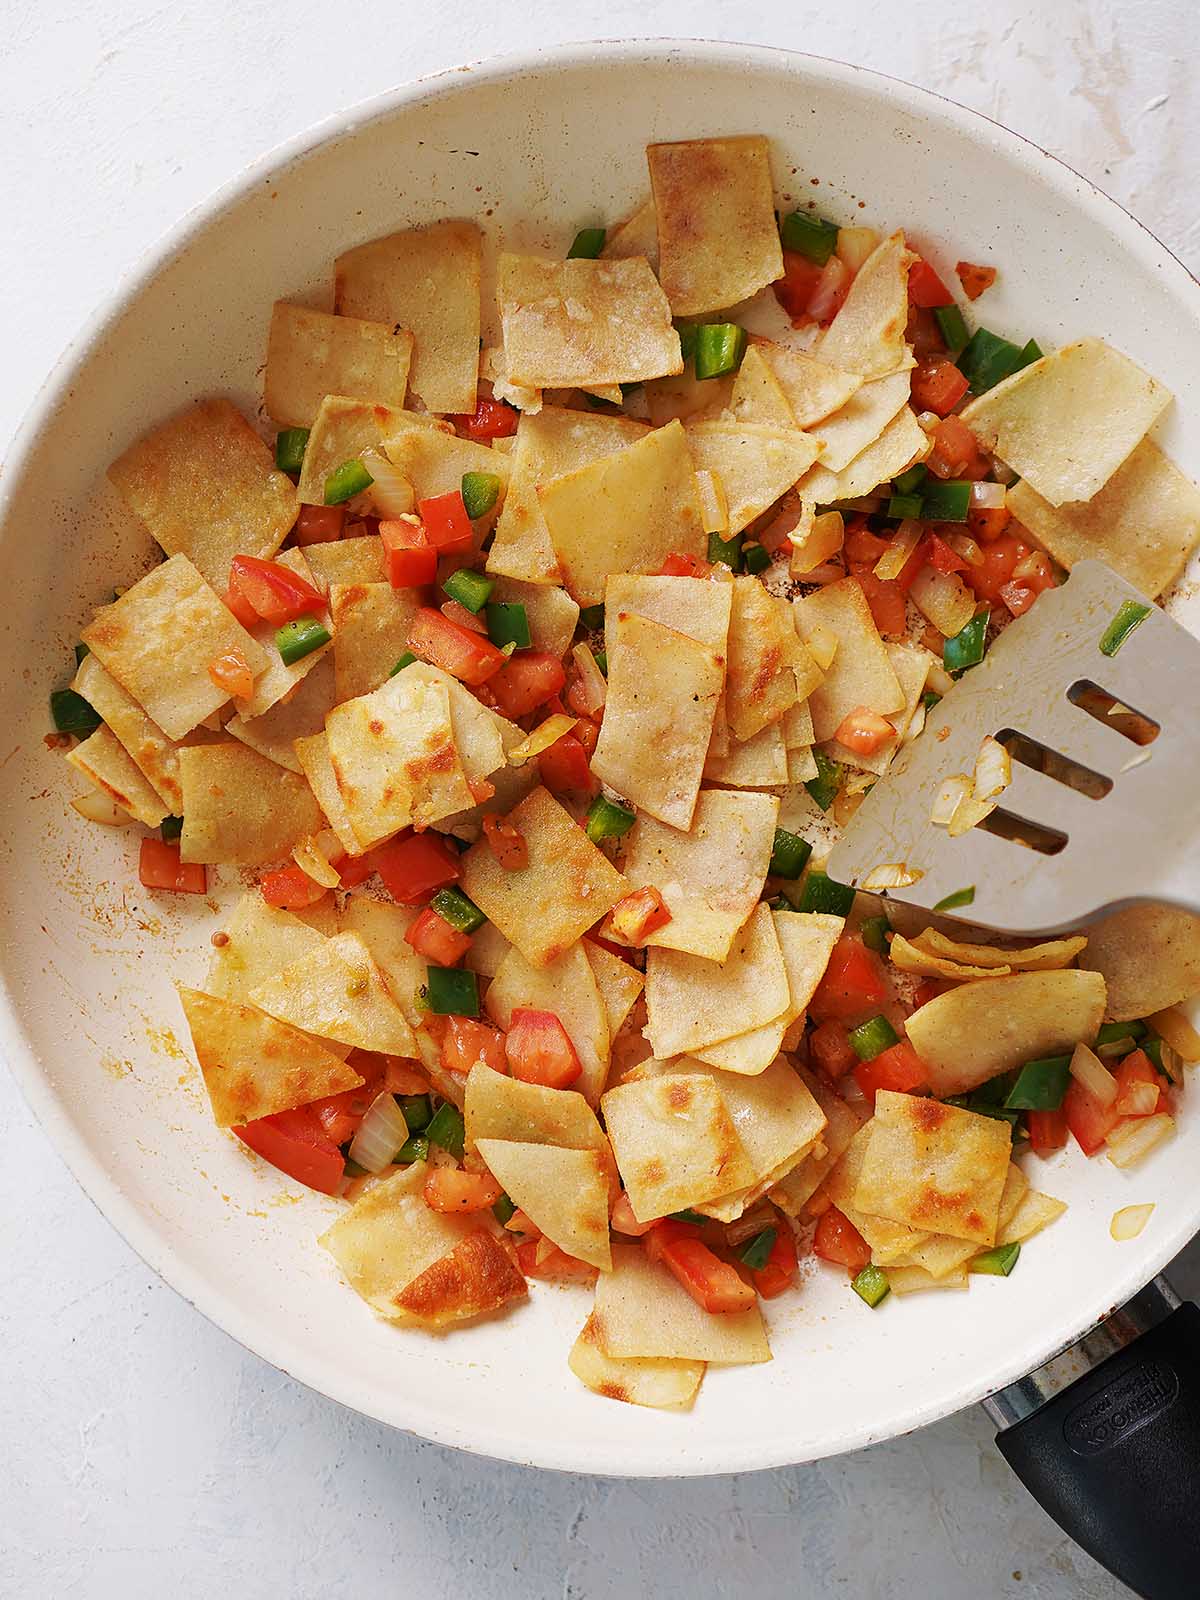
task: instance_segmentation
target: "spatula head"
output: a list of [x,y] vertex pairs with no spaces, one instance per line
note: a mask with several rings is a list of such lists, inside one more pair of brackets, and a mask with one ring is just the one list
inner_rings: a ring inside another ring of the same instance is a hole
[[[910,886],[888,889],[889,896],[926,909],[942,909],[966,921],[1017,935],[1081,926],[1112,905],[1133,900],[1167,900],[1200,910],[1200,828],[1197,817],[1200,741],[1196,704],[1200,681],[1200,642],[1099,560],[1078,562],[1065,585],[1040,596],[1028,614],[1011,622],[979,665],[965,672],[867,796],[827,866],[832,878],[868,889],[880,865],[899,864],[920,875]],[[990,818],[956,838],[930,818],[942,782],[958,773],[972,777],[982,741],[989,734],[1008,747],[1013,775]],[[1125,604],[1148,609],[1113,652],[1114,625]]]

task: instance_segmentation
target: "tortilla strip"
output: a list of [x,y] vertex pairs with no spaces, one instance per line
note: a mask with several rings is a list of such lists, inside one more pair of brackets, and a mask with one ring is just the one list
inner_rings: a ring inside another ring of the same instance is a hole
[[411,483],[417,502],[460,489],[462,477],[469,472],[482,472],[499,478],[501,502],[509,479],[512,464],[509,456],[485,444],[436,428],[422,425],[407,413],[401,413],[399,426],[384,437],[383,445],[386,455]]
[[490,1172],[520,1211],[527,1215],[537,1228],[565,1253],[607,1272],[611,1270],[608,1169],[600,1150],[574,1149],[539,1143],[523,1143],[483,1137],[475,1146]]
[[122,744],[105,724],[101,723],[91,735],[66,753],[66,761],[138,821],[149,827],[157,827],[169,813],[166,805]]
[[535,967],[516,949],[510,949],[488,989],[485,1002],[488,1015],[507,1032],[515,1008],[524,1007],[550,1012],[557,1016],[571,1042],[583,1070],[575,1085],[588,1103],[594,1106],[602,1093],[608,1073],[610,1046],[608,1014],[583,945],[579,940],[554,961]]
[[358,856],[366,851],[352,828],[347,810],[341,796],[330,758],[326,734],[322,731],[315,735],[297,738],[293,744],[296,760],[329,826],[337,836],[342,847],[349,855]]
[[658,265],[658,243],[657,216],[653,199],[648,196],[624,221],[608,231],[601,255],[602,259],[624,259],[632,257],[644,257],[657,275]]
[[[385,438],[402,428],[404,418],[416,415],[386,405],[333,394],[325,397],[312,423],[306,447],[297,491],[301,504],[324,505],[326,478],[347,461],[358,459],[367,449],[382,451]],[[432,417],[418,418],[417,425],[438,428],[443,427]]]
[[922,948],[897,932],[893,935],[889,948],[889,960],[902,971],[915,975],[938,976],[954,980],[980,980],[1009,974],[1014,969],[1007,965],[970,965]]
[[910,406],[903,406],[874,441],[837,473],[830,472],[820,461],[797,484],[797,491],[805,500],[824,504],[853,499],[870,493],[928,455],[931,448],[931,440],[921,428]]
[[[1090,926],[1088,948],[1079,956],[1079,965],[1100,975],[1107,992],[1106,1015],[1119,1022],[1143,1017],[1200,994],[1200,918],[1178,907],[1145,903],[1118,910]],[[1077,1038],[1090,1039],[1094,1032],[1077,1034]]]
[[413,1028],[421,1026],[429,1015],[421,996],[427,978],[427,963],[406,940],[406,935],[421,909],[376,900],[365,894],[353,894],[347,897],[334,932],[351,933],[362,941],[379,971],[385,985]]
[[797,429],[795,415],[780,381],[759,344],[752,342],[748,345],[734,381],[725,415],[740,424],[760,425],[793,434]]
[[796,426],[809,429],[842,409],[863,384],[861,376],[817,360],[812,355],[777,344],[756,341],[753,348],[761,350],[778,380],[793,414]]
[[1062,1215],[1068,1207],[1065,1202],[1030,1188],[1021,1199],[1015,1211],[997,1235],[1002,1243],[1023,1242]]
[[826,1117],[826,1125],[821,1133],[819,1144],[797,1167],[776,1182],[768,1191],[768,1197],[788,1215],[795,1218],[835,1167],[861,1125],[859,1116],[822,1078],[797,1063],[796,1070]]
[[478,1139],[513,1141],[608,1153],[608,1141],[593,1110],[577,1091],[551,1088],[518,1080],[477,1063],[467,1077],[464,1106],[467,1149],[472,1149]]
[[987,447],[1018,472],[1049,505],[1089,500],[1103,487],[1148,432],[1173,398],[1169,390],[1121,353],[1100,339],[1087,338],[1066,346],[1020,370],[971,402],[960,416]]
[[793,603],[795,624],[802,637],[809,637],[819,628],[833,634],[839,646],[823,680],[808,696],[817,741],[831,740],[847,714],[861,706],[887,716],[903,710],[905,696],[885,646],[881,640],[860,584],[855,578],[847,578],[824,587]]
[[979,967],[1028,971],[1060,969],[1066,967],[1088,946],[1087,936],[1078,935],[1027,946],[1019,946],[1007,949],[996,946],[961,942],[950,939],[936,929],[930,927],[918,935],[913,942],[915,946],[932,954]]
[[800,680],[816,689],[821,679],[805,643],[799,638],[786,603],[769,594],[755,576],[734,578],[725,691],[725,709],[730,731],[740,741],[748,740],[769,724],[777,723],[802,695],[799,689]]
[[644,976],[639,970],[592,939],[581,940],[607,1014],[610,1040],[614,1039],[626,1020],[644,989]]
[[833,474],[842,471],[869,446],[874,443],[907,403],[910,395],[912,354],[908,356],[909,364],[886,376],[861,385],[841,410],[825,418],[813,435],[822,445],[819,465]]
[[634,614],[682,634],[715,651],[726,652],[733,596],[732,584],[684,577],[614,573],[608,577],[605,590],[605,648],[611,660],[617,648],[617,618],[622,614]]
[[295,751],[295,740],[322,734],[326,716],[336,702],[333,654],[326,654],[300,681],[292,691],[263,714],[252,718],[236,715],[225,724],[224,732],[238,739],[268,759],[297,773],[304,772]]
[[562,657],[570,648],[578,622],[580,609],[577,603],[558,586],[542,586],[502,576],[496,579],[490,598],[491,602],[524,605],[532,648]]
[[617,1358],[607,1355],[601,1346],[600,1325],[594,1311],[579,1334],[568,1356],[568,1367],[586,1388],[607,1398],[657,1409],[686,1410],[692,1405],[705,1371],[705,1362],[659,1358]]
[[727,753],[722,756],[714,754],[716,727],[704,768],[704,778],[712,783],[739,789],[771,789],[786,785],[788,781],[788,755],[779,723],[772,723],[744,742],[731,742],[726,737]]
[[895,730],[895,737],[884,742],[876,751],[866,755],[851,750],[834,740],[825,743],[825,753],[834,761],[880,775],[886,771],[908,730],[923,695],[931,668],[937,664],[937,658],[922,646],[903,642],[885,641],[884,647],[904,695],[904,706],[887,718]]
[[330,591],[330,603],[335,635],[333,649],[338,703],[369,693],[386,683],[396,662],[406,650],[408,637],[420,600],[416,590],[396,590],[386,580],[366,583],[334,584]]
[[714,1315],[704,1311],[663,1265],[651,1261],[641,1245],[613,1244],[613,1272],[601,1276],[597,1284],[594,1314],[598,1322],[596,1333],[605,1354],[617,1358],[696,1360],[729,1365],[763,1362],[772,1359],[759,1306],[745,1312]]
[[334,585],[349,586],[387,581],[380,536],[359,534],[305,547],[304,554],[316,586],[328,597]]
[[678,951],[652,947],[647,951],[646,994],[648,1021],[646,1033],[657,1058],[665,1059],[714,1044],[774,1020],[787,1008],[790,996],[787,972],[770,908],[760,902],[732,943],[727,959],[721,964]]
[[755,1172],[714,1078],[683,1070],[656,1076],[644,1076],[611,1089],[602,1097],[601,1106],[614,1155],[631,1205],[639,1222],[647,1222],[752,1184]]
[[177,746],[146,714],[141,707],[103,667],[96,656],[89,652],[80,664],[70,687],[93,707],[111,733],[116,737],[170,814],[179,815],[182,810],[182,793],[179,781]]
[[908,270],[916,258],[908,249],[902,232],[897,232],[882,241],[863,263],[842,306],[817,343],[814,352],[819,359],[870,379],[884,376],[902,366],[906,355],[905,334],[908,317]]
[[746,422],[698,421],[686,425],[687,440],[696,469],[717,474],[728,504],[728,526],[723,535],[728,538],[743,530],[792,487],[818,458],[819,442],[794,428],[754,425]]
[[213,950],[206,979],[207,993],[218,998],[248,1002],[251,991],[284,966],[321,947],[324,937],[288,911],[269,906],[258,892],[246,891],[224,926],[224,942]]
[[179,843],[182,861],[258,866],[286,858],[296,843],[322,830],[322,814],[306,781],[243,744],[231,741],[180,748],[179,754],[184,823]]
[[437,1260],[394,1297],[396,1318],[435,1330],[496,1311],[509,1302],[528,1298],[527,1283],[509,1248],[491,1234],[477,1227],[445,1256]]
[[269,333],[264,388],[264,403],[268,414],[283,427],[308,427],[326,395],[333,393],[399,407],[404,404],[413,345],[412,333],[393,324],[330,314],[280,301],[274,305]]
[[319,1037],[333,1039],[357,1048],[414,1059],[419,1055],[412,1029],[386,985],[363,940],[355,933],[343,931],[268,977],[253,991],[253,1003],[271,1015]]
[[[918,1266],[935,1278],[941,1278],[955,1272],[969,1262],[979,1249],[978,1242],[935,1233],[924,1243],[892,1265],[896,1267]],[[1001,1194],[996,1227],[997,1243],[1006,1242],[1006,1228],[1011,1222],[1030,1186],[1022,1171],[1010,1160]]]
[[872,1128],[869,1120],[853,1136],[827,1180],[824,1191],[863,1237],[871,1249],[873,1263],[885,1266],[907,1255],[928,1240],[929,1233],[883,1216],[859,1210],[854,1202],[860,1175],[871,1137]]

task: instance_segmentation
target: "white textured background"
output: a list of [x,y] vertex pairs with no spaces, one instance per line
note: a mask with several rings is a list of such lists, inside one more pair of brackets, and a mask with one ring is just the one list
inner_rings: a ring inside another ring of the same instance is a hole
[[[681,1484],[558,1478],[453,1454],[361,1420],[277,1374],[212,1328],[149,1274],[77,1190],[0,1070],[0,1596],[137,1600],[152,1596],[293,1600],[337,1594],[483,1600],[668,1600],[753,1595],[756,1600],[1110,1598],[1126,1592],[1065,1540],[1006,1473],[981,1412],[965,1414],[908,1439],[815,1467]],[[139,253],[184,211],[265,149],[342,106],[425,72],[506,49],[647,32],[775,43],[877,67],[980,109],[1053,150],[1123,202],[1197,270],[1200,247],[1192,160],[1200,133],[1196,0],[961,0],[949,7],[851,0],[817,6],[785,0],[661,0],[653,9],[630,0],[384,5],[375,0],[4,0],[0,8],[0,350],[0,444],[80,323]],[[1174,1274],[1181,1289],[1200,1288],[1200,1250]]]

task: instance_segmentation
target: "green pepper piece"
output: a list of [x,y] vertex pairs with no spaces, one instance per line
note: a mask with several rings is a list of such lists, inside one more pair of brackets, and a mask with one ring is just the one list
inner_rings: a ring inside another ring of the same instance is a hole
[[702,380],[711,379],[737,371],[743,358],[747,343],[746,329],[732,323],[702,324],[697,330],[694,360],[696,378]]
[[886,515],[889,519],[902,520],[918,519],[922,517],[924,502],[920,495],[912,494],[908,495],[893,495],[889,498]]
[[927,482],[923,493],[921,515],[923,520],[933,522],[966,522],[969,515],[972,484],[968,481],[958,480],[941,480],[931,477]]
[[621,837],[631,829],[636,819],[634,811],[600,794],[596,796],[589,807],[586,818],[585,832],[591,842],[598,845],[607,839]]
[[169,843],[178,841],[181,837],[184,820],[182,816],[170,815],[162,819],[160,826],[160,835],[163,841]]
[[501,647],[511,644],[517,648],[528,648],[531,643],[531,634],[526,606],[516,602],[495,602],[488,600],[485,611],[489,637],[492,643]]
[[667,1215],[670,1220],[697,1225],[704,1225],[713,1220],[694,1210],[684,1209]]
[[1015,1266],[1020,1254],[1021,1246],[1017,1241],[995,1247],[976,1256],[969,1262],[969,1271],[989,1275],[1008,1276]]
[[408,1095],[398,1097],[398,1102],[410,1133],[424,1132],[433,1115],[430,1095]]
[[978,395],[993,387],[1019,369],[1023,362],[1023,348],[982,327],[976,330],[960,353],[957,364],[968,381],[972,393]]
[[577,233],[567,253],[567,259],[595,259],[600,256],[606,241],[606,229],[602,227],[585,227]]
[[943,665],[952,677],[957,677],[983,660],[986,649],[986,636],[990,613],[985,611],[971,619],[957,635],[945,640],[943,647]]
[[50,695],[50,709],[55,728],[58,732],[74,734],[82,738],[94,732],[100,727],[102,720],[91,705],[76,691],[69,689],[53,691]]
[[877,1015],[852,1030],[849,1035],[851,1046],[862,1061],[870,1061],[899,1042],[899,1037],[885,1016]]
[[1016,1082],[1003,1102],[1005,1109],[1044,1111],[1057,1110],[1061,1105],[1070,1081],[1070,1056],[1065,1055],[1029,1061],[1022,1066]]
[[440,1015],[457,1015],[478,1018],[480,1006],[476,973],[463,969],[432,966],[427,967],[427,979],[424,990],[431,1012]]
[[768,869],[768,874],[793,881],[799,878],[812,853],[812,845],[799,835],[777,827],[774,834],[772,853]]
[[865,920],[861,926],[862,943],[877,954],[887,955],[887,939],[891,932],[890,924],[886,915],[879,915]]
[[389,677],[395,676],[406,667],[416,662],[418,658],[410,651],[406,650],[398,659],[396,663],[389,673]]
[[335,505],[344,503],[371,486],[375,480],[360,460],[353,459],[343,463],[326,476],[324,487],[325,505]]
[[487,920],[486,916],[465,893],[455,887],[446,887],[434,894],[431,901],[431,909],[457,931],[469,934],[481,927]]
[[429,1150],[429,1140],[426,1136],[413,1134],[406,1140],[394,1158],[396,1163],[405,1165],[420,1161],[424,1161],[428,1158]]
[[603,603],[582,608],[579,617],[579,623],[585,630],[596,631],[604,627],[605,619],[605,608]]
[[771,556],[764,546],[758,543],[743,544],[742,555],[743,567],[746,572],[756,576],[766,570],[771,564]]
[[301,426],[282,430],[277,434],[275,456],[277,469],[287,474],[299,474],[302,469],[304,456],[310,435],[310,430]]
[[742,536],[738,534],[724,540],[719,533],[711,532],[708,536],[708,559],[711,564],[724,564],[736,573],[741,570],[742,548]]
[[890,1283],[885,1272],[873,1264],[868,1264],[851,1280],[851,1286],[855,1293],[872,1309],[876,1308],[890,1292]]
[[740,1260],[753,1271],[758,1271],[766,1266],[777,1238],[777,1228],[768,1227],[753,1237],[740,1253]]
[[443,585],[444,593],[473,613],[478,614],[489,599],[495,580],[469,568],[461,568],[449,576]]
[[845,772],[840,764],[832,760],[821,750],[814,748],[812,754],[818,769],[817,777],[806,782],[804,786],[816,804],[824,811],[828,811],[840,790]]
[[276,644],[283,662],[290,666],[331,641],[331,635],[325,626],[313,615],[304,615],[285,624],[276,631]]
[[429,1143],[437,1145],[461,1160],[465,1145],[465,1126],[462,1113],[446,1100],[437,1109],[425,1130],[425,1136]]
[[1121,605],[1102,635],[1099,646],[1101,653],[1109,658],[1114,657],[1132,633],[1150,614],[1151,606],[1126,599]]
[[924,481],[927,475],[927,467],[922,463],[918,463],[895,477],[892,481],[895,492],[902,495],[912,494]]
[[970,335],[961,310],[955,303],[946,306],[934,308],[934,316],[943,340],[951,356],[956,357],[963,351],[969,341]]
[[809,869],[798,909],[802,912],[819,912],[843,916],[848,916],[854,904],[855,892],[851,887],[838,883],[820,869]]
[[975,896],[975,886],[971,885],[952,892],[941,899],[932,907],[933,911],[945,911],[973,904]]
[[517,1208],[511,1199],[506,1193],[502,1193],[491,1209],[493,1215],[502,1226],[506,1225],[516,1213]]
[[461,494],[468,517],[473,520],[483,517],[496,505],[502,485],[499,476],[487,472],[471,471],[463,474],[461,481]]
[[838,226],[814,214],[800,211],[793,211],[782,218],[780,225],[781,242],[785,249],[796,252],[818,265],[824,266],[836,249],[839,232]]

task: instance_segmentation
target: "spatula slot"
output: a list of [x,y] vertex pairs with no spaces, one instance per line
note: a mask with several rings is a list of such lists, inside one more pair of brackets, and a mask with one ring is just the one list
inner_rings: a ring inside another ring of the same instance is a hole
[[1055,855],[1062,851],[1068,842],[1068,836],[1057,829],[1018,816],[1001,808],[997,808],[975,826],[993,835],[1047,856]]
[[1143,746],[1152,742],[1161,730],[1161,725],[1147,715],[1132,708],[1090,680],[1081,679],[1076,681],[1067,691],[1068,700],[1103,725],[1113,729],[1135,744]]
[[1112,780],[1030,737],[1013,729],[1002,729],[995,737],[1007,750],[1011,759],[1032,770],[1040,773],[1092,799],[1103,799],[1113,788]]

